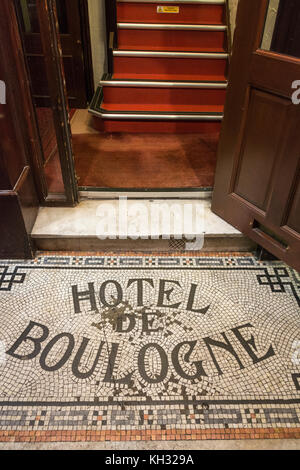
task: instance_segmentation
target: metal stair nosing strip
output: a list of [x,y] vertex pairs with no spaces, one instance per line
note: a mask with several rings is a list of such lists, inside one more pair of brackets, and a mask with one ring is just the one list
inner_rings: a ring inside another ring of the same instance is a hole
[[206,59],[229,59],[229,54],[224,52],[220,53],[202,52],[184,52],[162,51],[146,51],[128,50],[124,50],[114,49],[113,52],[113,56],[118,57],[124,56],[125,57],[156,57],[161,58],[165,57],[176,58],[185,58]]
[[159,88],[188,88],[211,89],[226,89],[228,85],[227,82],[197,82],[163,81],[129,80],[101,80],[99,83],[100,86],[113,87],[136,87]]
[[143,23],[117,23],[118,29],[139,30],[176,30],[195,31],[218,32],[227,31],[227,25],[204,25],[182,24],[177,24],[171,23],[165,24]]
[[110,120],[136,120],[159,121],[220,121],[224,118],[222,113],[209,114],[187,113],[176,114],[169,113],[138,113],[112,112],[108,112],[102,109],[98,111],[91,109],[89,111],[92,115],[97,116],[103,119]]

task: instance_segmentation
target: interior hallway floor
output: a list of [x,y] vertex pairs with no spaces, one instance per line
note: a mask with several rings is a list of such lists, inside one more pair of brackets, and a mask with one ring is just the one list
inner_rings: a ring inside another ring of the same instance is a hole
[[[219,133],[203,134],[180,134],[102,133],[96,131],[92,125],[92,119],[87,110],[73,110],[71,124],[73,150],[75,161],[75,169],[78,180],[79,187],[114,189],[174,189],[213,188]],[[44,113],[39,113],[43,117],[39,120],[43,145],[46,150],[46,157],[45,172],[49,193],[64,193],[63,181],[54,133],[54,128],[50,118],[45,120]]]
[[204,188],[213,186],[219,134],[172,134],[98,133],[94,130],[91,122],[92,118],[85,110],[77,110],[72,120],[73,149],[75,158],[75,165],[79,187],[119,188],[154,189],[169,188]]

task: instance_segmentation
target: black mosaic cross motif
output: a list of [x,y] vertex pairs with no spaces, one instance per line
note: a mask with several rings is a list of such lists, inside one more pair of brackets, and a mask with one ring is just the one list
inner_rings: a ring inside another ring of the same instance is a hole
[[23,284],[25,280],[26,274],[24,273],[20,273],[18,272],[19,268],[17,266],[13,271],[9,272],[9,266],[5,266],[0,268],[0,291],[11,291],[12,288],[14,284]]
[[292,378],[296,388],[296,390],[300,391],[300,374],[298,373],[294,373],[296,374],[292,374]]
[[269,270],[266,268],[263,275],[257,275],[257,278],[260,285],[266,285],[270,286],[272,293],[286,293],[286,287],[290,288],[299,306],[300,306],[300,296],[290,278],[289,272],[288,272],[287,268],[283,267],[273,268],[274,273],[270,274]]

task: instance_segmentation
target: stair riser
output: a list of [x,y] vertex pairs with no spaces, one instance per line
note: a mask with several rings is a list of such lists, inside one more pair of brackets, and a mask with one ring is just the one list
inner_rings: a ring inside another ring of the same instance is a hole
[[[168,106],[171,108],[184,106],[184,111],[194,111],[195,106],[206,106],[205,111],[217,111],[214,109],[209,108],[218,106],[222,108],[225,102],[226,94],[226,89],[216,89],[163,88],[137,87],[109,87],[104,86],[103,91],[104,95],[103,106],[105,109],[118,110],[125,108],[129,111],[137,110],[136,105],[142,106],[144,105],[151,107],[162,106],[165,112]],[[222,109],[217,110],[222,113]]]
[[158,57],[128,57],[114,56],[114,78],[135,79],[141,76],[146,76],[153,79],[170,80],[177,80],[202,81],[222,81],[226,80],[227,66],[227,60],[219,59],[170,58]]
[[127,50],[168,51],[185,51],[208,52],[218,52],[227,50],[226,43],[226,33],[222,32],[189,30],[168,30],[118,29],[118,45],[119,49]]
[[152,3],[147,4],[139,3],[119,3],[117,7],[117,14],[118,22],[134,22],[157,23],[191,24],[224,24],[224,5],[200,5],[178,4],[175,1],[171,6],[179,6],[179,13],[158,13],[157,10],[158,4]]
[[221,129],[221,122],[191,121],[159,121],[115,120],[104,120],[95,116],[93,116],[94,128],[101,132],[105,132],[114,133],[118,132],[131,133],[172,133],[176,134],[181,133],[199,133],[204,134],[219,133]]

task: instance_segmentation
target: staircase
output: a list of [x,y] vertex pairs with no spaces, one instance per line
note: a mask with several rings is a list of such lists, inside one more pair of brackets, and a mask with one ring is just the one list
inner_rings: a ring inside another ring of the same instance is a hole
[[109,33],[109,73],[104,74],[90,106],[90,112],[94,117],[94,125],[98,130],[106,132],[133,132],[212,133],[220,130],[226,96],[229,41],[228,7],[226,0],[179,0],[175,1],[131,0],[117,0],[108,14],[112,23]]

